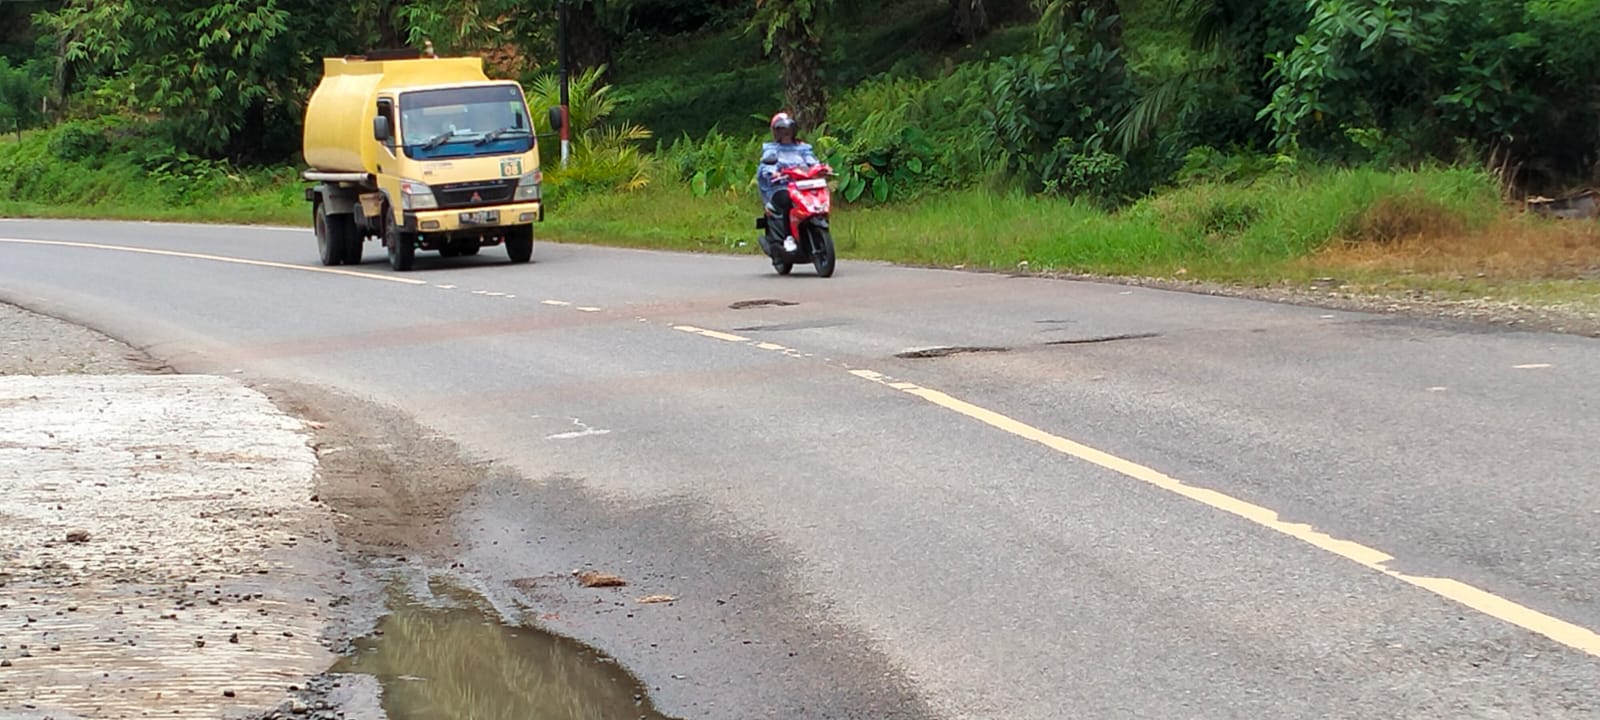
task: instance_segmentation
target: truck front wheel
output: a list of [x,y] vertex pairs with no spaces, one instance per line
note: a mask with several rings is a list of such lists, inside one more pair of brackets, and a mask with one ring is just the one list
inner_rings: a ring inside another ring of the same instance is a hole
[[393,221],[391,212],[386,205],[383,212],[384,242],[386,246],[390,266],[394,271],[404,272],[412,269],[414,262],[416,248],[415,239],[411,234],[405,232]]
[[507,229],[504,240],[507,253],[512,263],[517,264],[530,262],[533,248],[533,228],[530,224]]

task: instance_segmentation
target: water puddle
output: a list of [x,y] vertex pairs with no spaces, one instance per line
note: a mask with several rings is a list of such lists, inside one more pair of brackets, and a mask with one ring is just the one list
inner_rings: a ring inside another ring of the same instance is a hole
[[397,597],[390,601],[390,613],[379,620],[375,635],[355,641],[355,650],[336,664],[331,672],[368,674],[376,677],[383,687],[382,707],[390,720],[589,720],[595,718],[631,720],[669,720],[650,706],[643,687],[615,663],[583,644],[529,628],[503,625],[471,592],[435,589],[437,597],[450,603],[446,608]]

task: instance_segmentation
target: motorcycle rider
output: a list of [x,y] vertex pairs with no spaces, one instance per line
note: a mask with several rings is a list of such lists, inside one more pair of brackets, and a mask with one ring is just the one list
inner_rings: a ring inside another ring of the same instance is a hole
[[783,248],[785,252],[792,253],[799,249],[796,240],[792,234],[789,218],[793,205],[787,190],[788,180],[780,172],[783,168],[802,167],[820,164],[810,144],[799,141],[796,135],[796,123],[787,112],[779,112],[771,118],[770,127],[774,140],[763,144],[761,162],[757,171],[758,187],[767,208],[781,219],[785,233]]

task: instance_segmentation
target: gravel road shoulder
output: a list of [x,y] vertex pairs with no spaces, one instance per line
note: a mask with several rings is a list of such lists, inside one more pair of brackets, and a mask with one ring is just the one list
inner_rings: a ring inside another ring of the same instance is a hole
[[0,718],[240,717],[278,706],[292,691],[326,669],[349,631],[352,600],[364,579],[343,565],[335,532],[335,511],[315,498],[319,476],[310,425],[279,410],[267,396],[226,377],[174,374],[136,349],[72,324],[7,305],[0,308],[0,525],[0,666]]

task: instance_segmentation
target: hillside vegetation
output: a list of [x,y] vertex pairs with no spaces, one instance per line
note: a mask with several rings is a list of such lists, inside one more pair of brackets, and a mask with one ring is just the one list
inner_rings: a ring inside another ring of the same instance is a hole
[[[1582,0],[813,0],[577,0],[573,11],[575,159],[569,168],[557,168],[554,137],[541,135],[551,207],[544,233],[559,240],[753,254],[754,165],[770,114],[789,108],[836,172],[837,234],[843,256],[922,264],[1200,279],[1251,284],[1304,283],[1332,275],[1363,290],[1422,289],[1442,295],[1587,302],[1600,268],[1600,237],[1593,220],[1550,221],[1522,212],[1520,199],[1586,186],[1600,160],[1600,4]],[[336,7],[300,0],[134,0],[118,4],[54,0],[25,15],[16,3],[0,6],[0,114],[0,213],[308,224],[297,176],[299,117],[323,56],[428,41],[444,52],[483,54],[494,74],[522,79],[536,115],[554,103],[554,0],[374,0]]]

